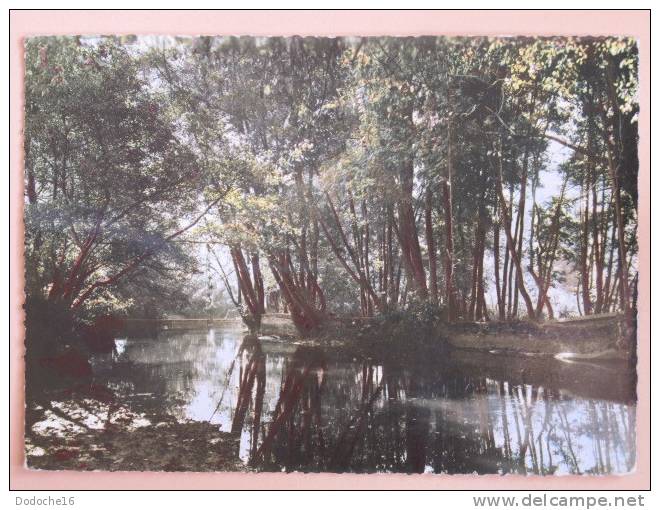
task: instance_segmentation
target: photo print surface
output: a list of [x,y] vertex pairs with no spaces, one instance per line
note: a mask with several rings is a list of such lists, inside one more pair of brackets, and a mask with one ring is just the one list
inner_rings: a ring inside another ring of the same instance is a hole
[[31,470],[186,471],[584,475],[629,474],[636,466],[636,416],[638,55],[635,40],[623,37],[183,37],[173,36],[35,36],[25,39],[24,218],[25,225],[26,463]]

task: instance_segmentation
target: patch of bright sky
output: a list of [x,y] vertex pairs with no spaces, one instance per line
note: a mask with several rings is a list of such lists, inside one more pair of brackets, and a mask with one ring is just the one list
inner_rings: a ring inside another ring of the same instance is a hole
[[[536,191],[536,203],[540,205],[547,203],[554,197],[558,197],[561,191],[563,177],[559,167],[570,158],[573,150],[551,139],[548,144],[546,154],[548,159],[543,169],[539,173],[539,185]],[[575,292],[577,282],[572,271],[566,271],[566,281],[562,283],[557,283],[549,289],[548,295],[557,317],[560,313],[570,315],[577,315],[578,311]],[[486,299],[489,309],[496,309],[497,297],[495,289],[494,268],[492,261],[485,270],[490,284],[487,288]],[[528,186],[526,198],[525,217],[525,238],[528,238],[532,215],[533,203],[531,199],[531,191]],[[537,298],[537,286],[532,277],[526,271],[524,279],[525,286],[533,299]],[[567,188],[566,194],[567,198],[575,198],[578,194],[575,189]],[[567,264],[563,261],[558,261],[554,269],[558,269]],[[520,298],[519,303],[519,310],[524,311],[524,304]],[[504,242],[501,249],[506,249]]]

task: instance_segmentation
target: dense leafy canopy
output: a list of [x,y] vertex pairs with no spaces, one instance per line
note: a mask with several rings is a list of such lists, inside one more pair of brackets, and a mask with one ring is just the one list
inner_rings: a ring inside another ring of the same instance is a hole
[[[536,319],[564,314],[632,310],[635,289],[637,178],[637,50],[633,40],[622,38],[250,38],[246,37],[152,38],[39,38],[26,42],[25,171],[26,275],[28,297],[60,303],[81,315],[123,310],[130,315],[193,312],[187,299],[198,295],[205,278],[187,281],[192,272],[213,274],[207,296],[224,287],[213,299],[232,300],[248,324],[257,328],[266,309],[289,312],[300,329],[312,332],[331,314],[373,315],[425,304],[440,308],[453,320],[511,319],[520,315]],[[197,297],[197,314],[205,300]]]

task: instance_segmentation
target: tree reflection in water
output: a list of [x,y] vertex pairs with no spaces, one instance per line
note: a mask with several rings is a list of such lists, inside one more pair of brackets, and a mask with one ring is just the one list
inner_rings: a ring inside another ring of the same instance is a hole
[[168,338],[168,343],[188,342],[187,347],[172,350],[179,357],[162,359],[152,350],[166,352],[162,345],[127,342],[125,360],[132,368],[129,374],[122,372],[119,382],[138,392],[147,389],[166,400],[168,395],[178,395],[171,409],[180,408],[186,417],[202,421],[213,415],[213,421],[240,437],[239,458],[258,470],[357,472],[514,473],[547,475],[557,473],[622,473],[632,470],[635,463],[635,416],[634,391],[612,390],[612,399],[601,398],[608,366],[589,374],[585,381],[578,378],[586,369],[555,367],[547,375],[528,363],[501,369],[504,359],[497,360],[498,371],[477,370],[468,363],[445,357],[412,364],[400,361],[355,360],[338,351],[305,346],[293,347],[282,342],[264,342],[251,335],[242,339],[233,333],[209,340]]

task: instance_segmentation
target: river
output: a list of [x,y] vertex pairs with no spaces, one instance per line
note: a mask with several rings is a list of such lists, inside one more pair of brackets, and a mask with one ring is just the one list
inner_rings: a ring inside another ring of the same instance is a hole
[[183,421],[208,422],[237,436],[239,460],[249,469],[268,471],[450,473],[606,474],[630,472],[635,466],[635,395],[633,374],[618,364],[568,363],[545,359],[522,359],[469,352],[443,353],[412,362],[405,359],[360,359],[340,348],[298,344],[272,337],[245,339],[243,331],[232,329],[195,332],[165,332],[155,339],[116,339],[117,353],[95,362],[95,376],[136,406],[157,406]]

